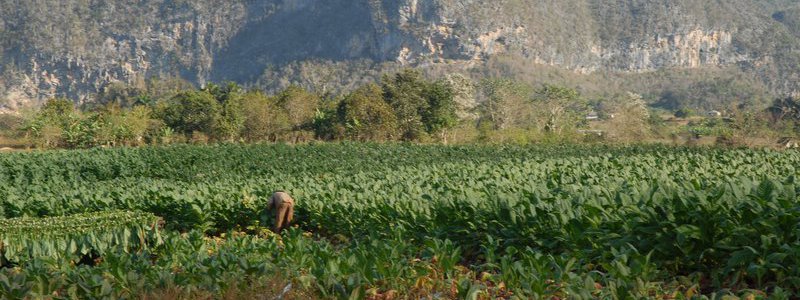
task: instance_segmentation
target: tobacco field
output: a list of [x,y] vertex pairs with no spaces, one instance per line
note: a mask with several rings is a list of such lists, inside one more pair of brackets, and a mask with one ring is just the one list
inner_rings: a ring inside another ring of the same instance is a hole
[[[168,293],[176,298],[251,298],[247,291],[257,289],[264,299],[308,299],[725,299],[729,297],[791,299],[800,294],[800,151],[668,147],[664,146],[450,146],[395,144],[332,143],[328,144],[182,146],[12,153],[0,156],[0,298],[91,299],[156,299]],[[265,207],[274,190],[287,190],[296,200],[296,226],[278,236],[268,230],[272,217]]]

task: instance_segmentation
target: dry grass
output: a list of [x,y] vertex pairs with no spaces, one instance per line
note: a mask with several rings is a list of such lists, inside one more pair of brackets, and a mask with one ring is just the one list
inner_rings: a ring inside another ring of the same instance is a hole
[[11,138],[6,136],[0,135],[0,149],[4,149],[6,150],[13,149],[13,150],[26,148],[28,145],[25,141],[21,139]]

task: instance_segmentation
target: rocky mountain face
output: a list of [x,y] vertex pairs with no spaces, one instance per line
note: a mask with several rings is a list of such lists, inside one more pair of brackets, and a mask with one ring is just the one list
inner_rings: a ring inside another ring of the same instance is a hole
[[[665,69],[694,69],[731,67],[756,77],[775,94],[797,93],[800,83],[800,4],[789,0],[738,0],[718,1],[696,0],[557,0],[165,0],[0,0],[0,109],[10,112],[53,96],[66,96],[83,102],[115,81],[136,85],[151,77],[179,76],[197,84],[225,80],[251,83],[264,80],[265,74],[301,62],[344,64],[357,61],[400,66],[467,68],[481,65],[493,57],[507,56],[533,64],[551,66],[578,74],[619,73],[644,73]],[[299,82],[303,74],[293,74]]]

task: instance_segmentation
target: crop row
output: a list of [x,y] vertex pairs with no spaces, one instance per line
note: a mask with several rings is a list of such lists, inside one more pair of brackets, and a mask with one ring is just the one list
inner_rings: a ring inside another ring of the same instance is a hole
[[[396,257],[360,258],[342,262],[339,254],[355,251],[376,252],[366,244],[405,250],[402,261],[418,259],[427,264],[449,264],[435,268],[448,273],[440,282],[463,279],[462,265],[475,275],[484,272],[520,296],[537,297],[552,291],[546,282],[563,282],[572,294],[612,293],[616,295],[652,292],[657,281],[667,285],[685,280],[707,291],[734,291],[752,288],[776,293],[800,290],[800,212],[798,208],[800,153],[763,150],[678,149],[660,147],[530,148],[504,148],[345,144],[291,147],[281,146],[230,146],[109,150],[80,152],[70,161],[63,152],[17,156],[15,171],[0,171],[10,184],[0,186],[0,214],[7,217],[68,215],[76,213],[124,209],[150,212],[164,218],[170,230],[219,233],[266,224],[270,217],[263,209],[272,190],[287,189],[297,200],[298,221],[301,228],[344,243],[340,245],[319,244],[336,257],[310,266],[301,259],[290,279],[310,280],[325,295],[347,296],[370,287],[410,289],[409,283],[386,283],[393,276],[411,281],[428,276],[404,274],[380,277],[374,274],[389,274],[369,268],[389,265]],[[45,175],[44,168],[78,168],[81,161],[89,162],[80,170]],[[115,156],[138,162],[132,171],[117,166]],[[334,268],[327,277],[315,268]],[[605,288],[580,288],[596,282]],[[427,249],[445,249],[428,256]],[[160,248],[161,256],[169,256],[170,250]],[[290,250],[276,250],[289,259]]]
[[112,250],[118,250],[126,252],[132,249],[139,250],[147,248],[149,243],[155,245],[160,244],[161,240],[158,227],[158,219],[155,215],[148,213],[117,211],[105,211],[94,213],[87,213],[58,217],[32,218],[0,219],[0,266],[10,263],[23,263],[34,258],[65,258],[77,261],[84,256],[92,254],[101,255]]

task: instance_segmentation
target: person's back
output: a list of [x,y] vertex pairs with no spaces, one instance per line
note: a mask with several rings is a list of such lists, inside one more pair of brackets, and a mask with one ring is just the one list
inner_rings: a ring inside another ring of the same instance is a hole
[[275,209],[275,216],[273,230],[276,233],[280,233],[284,229],[288,227],[293,219],[293,212],[294,200],[288,193],[281,191],[276,191],[272,196],[268,204],[268,209]]

